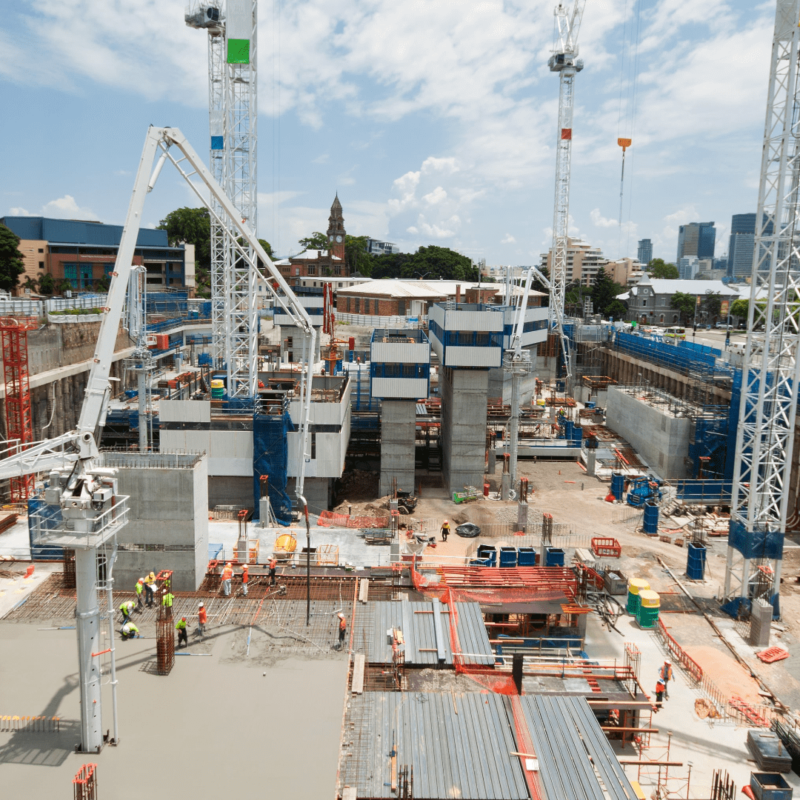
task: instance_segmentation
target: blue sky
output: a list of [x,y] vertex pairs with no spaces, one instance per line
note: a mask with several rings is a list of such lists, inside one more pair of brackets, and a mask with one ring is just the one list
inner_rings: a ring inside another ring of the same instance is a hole
[[[283,0],[259,5],[259,233],[284,254],[298,251],[297,238],[326,227],[329,205],[338,189],[348,232],[392,240],[407,252],[427,243],[447,246],[492,264],[528,264],[551,245],[558,80],[546,67],[553,39],[553,0]],[[655,255],[674,260],[679,224],[701,220],[717,221],[717,255],[726,252],[731,214],[755,211],[775,3],[754,5],[743,0],[587,0],[579,44],[586,69],[577,77],[570,229],[611,256],[635,255],[637,238],[653,238]],[[208,152],[206,36],[183,25],[184,0],[20,0],[6,5],[0,37],[0,83],[6,111],[0,137],[6,156],[0,165],[0,214],[25,213],[122,223],[146,129],[149,124],[179,126],[200,153]],[[174,207],[197,204],[187,187],[165,170],[145,209],[144,223],[152,226]],[[634,141],[627,157],[623,215],[619,226],[620,152],[615,139],[628,134]]]

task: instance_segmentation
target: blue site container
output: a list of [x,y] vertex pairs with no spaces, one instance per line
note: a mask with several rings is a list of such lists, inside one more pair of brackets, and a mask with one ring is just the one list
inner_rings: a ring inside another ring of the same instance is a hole
[[563,549],[554,547],[547,547],[545,554],[545,566],[550,567],[563,567],[565,562],[565,553]]
[[497,565],[497,549],[493,546],[483,544],[478,547],[477,558],[482,561],[489,562],[485,565],[493,567]]
[[557,393],[561,393],[565,392],[565,381],[563,380],[557,380],[556,383],[556,391]]
[[566,440],[573,440],[574,425],[574,421],[567,419],[564,423],[564,432]]
[[517,567],[517,548],[511,547],[500,547],[500,559],[499,564],[501,568]]
[[622,473],[612,472],[611,481],[611,492],[617,501],[621,502],[623,498],[625,481],[625,477]]
[[517,565],[520,567],[528,567],[536,565],[536,550],[532,547],[520,547],[518,550],[518,560]]
[[657,504],[653,500],[648,500],[644,505],[644,512],[643,525],[644,533],[648,535],[657,535],[658,531],[659,515],[659,509]]
[[687,550],[687,559],[686,576],[693,580],[703,580],[706,561],[707,548],[704,545],[689,543]]
[[578,424],[574,424],[573,431],[573,440],[581,441],[583,437],[582,426]]

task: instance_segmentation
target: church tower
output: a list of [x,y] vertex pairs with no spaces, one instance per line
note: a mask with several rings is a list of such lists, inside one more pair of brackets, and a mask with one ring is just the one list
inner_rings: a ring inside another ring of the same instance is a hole
[[329,251],[332,256],[336,256],[342,260],[342,266],[344,269],[345,249],[345,232],[342,206],[337,193],[332,205],[327,233]]

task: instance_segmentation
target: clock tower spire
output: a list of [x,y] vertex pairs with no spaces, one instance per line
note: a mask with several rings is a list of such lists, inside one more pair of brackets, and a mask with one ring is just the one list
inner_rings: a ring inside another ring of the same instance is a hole
[[329,224],[327,232],[329,249],[330,254],[341,259],[344,268],[345,250],[345,232],[342,206],[337,193],[331,207],[331,212],[329,218]]

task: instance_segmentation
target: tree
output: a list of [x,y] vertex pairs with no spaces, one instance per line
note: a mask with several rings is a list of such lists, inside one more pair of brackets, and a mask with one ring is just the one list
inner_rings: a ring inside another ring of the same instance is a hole
[[104,275],[98,279],[96,287],[97,290],[103,292],[108,292],[110,287],[110,280],[108,275]]
[[654,259],[649,262],[647,270],[652,278],[659,279],[679,279],[679,270],[674,264],[665,262],[663,259]]
[[19,285],[19,276],[24,273],[23,255],[18,248],[21,239],[4,225],[0,225],[0,289],[11,292]]
[[[537,291],[542,292],[546,295],[542,300],[542,306],[549,306],[549,290],[535,274],[532,284],[532,288]],[[541,272],[543,276],[549,280],[549,271],[546,266],[542,266],[539,271]]]
[[372,278],[394,278],[435,280],[440,279],[449,280],[478,281],[478,270],[469,258],[447,248],[432,245],[427,247],[422,247],[414,254],[395,253],[373,256]]
[[74,288],[69,280],[62,279],[56,283],[55,289],[58,293],[63,294],[68,291],[70,291]]
[[373,263],[373,257],[367,250],[367,245],[368,237],[364,236],[357,236],[345,235],[345,256],[346,264],[351,275],[357,272],[366,277],[370,277],[372,273]]
[[702,299],[701,306],[702,316],[708,320],[718,318],[721,311],[721,299],[719,293],[708,291]]
[[625,290],[621,285],[615,283],[608,275],[603,267],[600,267],[594,278],[593,285],[591,293],[595,312],[607,317],[607,309],[616,299],[619,294],[623,294]]
[[317,250],[328,250],[328,240],[326,235],[315,230],[310,237],[306,237],[299,240],[299,244],[306,250],[312,249]]
[[39,293],[47,295],[52,295],[55,290],[55,282],[52,276],[49,273],[42,276],[39,281]]
[[625,303],[619,299],[615,299],[605,308],[605,316],[618,321],[624,320],[628,315],[628,309]]
[[28,275],[22,285],[22,288],[30,292],[36,292],[38,287],[38,283],[36,279],[29,276]]
[[170,212],[159,224],[156,228],[167,231],[169,244],[175,246],[183,242],[195,245],[195,254],[197,278],[198,285],[211,283],[209,278],[211,258],[210,233],[210,214],[207,208],[193,208],[183,207]]
[[268,256],[272,259],[274,258],[274,254],[271,245],[267,240],[259,238],[258,241],[261,246],[265,251]]
[[697,303],[696,295],[680,292],[675,292],[670,301],[671,308],[679,310],[683,324],[686,324],[694,317]]
[[736,300],[731,304],[729,313],[732,317],[736,317],[742,321],[746,321],[749,313],[749,299],[741,298]]

